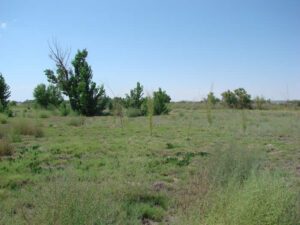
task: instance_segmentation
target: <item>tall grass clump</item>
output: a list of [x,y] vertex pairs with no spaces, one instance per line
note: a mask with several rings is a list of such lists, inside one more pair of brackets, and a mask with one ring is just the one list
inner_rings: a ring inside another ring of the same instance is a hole
[[154,103],[153,98],[149,96],[148,98],[147,96],[147,111],[149,126],[150,136],[152,136],[153,132],[153,121],[154,107]]
[[14,151],[14,147],[12,146],[8,140],[3,138],[4,139],[0,139],[0,157],[6,156],[10,156],[12,155]]
[[13,125],[13,130],[15,134],[20,135],[28,135],[38,137],[36,138],[42,137],[44,136],[44,132],[39,124],[36,124],[38,123],[27,119],[18,119],[20,120],[16,121],[15,122]]
[[71,126],[76,126],[74,127],[83,126],[85,122],[85,118],[82,116],[78,116],[80,117],[73,117],[68,121],[68,125]]
[[122,111],[124,111],[123,106],[120,100],[115,100],[114,102],[113,100],[112,107],[113,115],[115,118],[119,118],[121,126],[122,130],[124,126],[124,122],[123,120],[124,116],[124,112]]
[[179,198],[179,205],[183,209],[175,224],[198,225],[286,225],[299,225],[299,208],[297,204],[299,201],[299,193],[289,178],[276,171],[270,172],[264,168],[264,157],[252,151],[239,151],[235,148],[226,151],[214,153],[203,166],[199,168],[199,172],[186,187],[189,192],[189,196],[185,195]]
[[91,181],[83,181],[78,178],[73,177],[69,178],[57,178],[42,185],[33,190],[23,191],[22,196],[19,200],[20,204],[14,208],[16,213],[9,216],[3,224],[9,224],[9,221],[14,221],[13,224],[49,225],[47,224],[72,225],[101,224],[123,224],[120,218],[125,215],[121,213],[121,207],[119,203],[113,200],[111,195],[107,193],[109,189]]
[[287,184],[285,179],[276,174],[264,171],[258,174],[252,174],[242,187],[232,184],[223,190],[218,191],[214,199],[214,203],[207,217],[204,224],[208,224],[215,225],[219,224],[230,225],[294,225],[299,224],[299,213],[297,210],[297,193]]
[[246,132],[247,128],[247,119],[246,115],[245,110],[242,109],[241,114],[241,119],[242,129],[244,133]]

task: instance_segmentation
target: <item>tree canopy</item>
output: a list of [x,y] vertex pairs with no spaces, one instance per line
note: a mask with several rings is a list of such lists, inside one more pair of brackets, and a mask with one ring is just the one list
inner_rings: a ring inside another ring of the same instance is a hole
[[69,51],[63,51],[57,44],[50,48],[50,57],[56,64],[56,74],[50,69],[44,70],[49,82],[57,86],[61,90],[63,94],[69,97],[71,108],[75,111],[79,112],[83,115],[91,116],[101,114],[107,102],[107,99],[103,85],[98,87],[95,82],[92,81],[93,75],[92,70],[86,60],[88,53],[87,49],[78,50],[76,55],[72,62],[73,68],[68,68]]

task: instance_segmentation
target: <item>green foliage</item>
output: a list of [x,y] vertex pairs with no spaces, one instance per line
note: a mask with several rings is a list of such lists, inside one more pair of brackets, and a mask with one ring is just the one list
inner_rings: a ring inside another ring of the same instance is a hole
[[154,92],[153,95],[154,113],[156,115],[167,114],[169,111],[167,104],[170,103],[171,99],[169,95],[166,94],[166,91],[162,91],[161,87],[160,89],[159,87],[158,91]]
[[39,84],[34,90],[33,96],[34,96],[36,103],[45,108],[47,108],[51,105],[57,107],[63,102],[63,98],[59,89],[53,85],[49,85],[47,88],[45,84]]
[[246,108],[251,109],[251,96],[247,93],[245,89],[241,88],[237,88],[239,89],[234,90],[234,92],[237,98],[237,105],[239,109],[243,109]]
[[10,88],[6,83],[4,78],[2,74],[0,72],[0,112],[3,112],[7,107],[9,102],[8,100],[11,94],[10,89]]
[[70,107],[66,102],[62,102],[60,105],[59,109],[61,116],[65,116],[69,115],[71,111]]
[[52,57],[56,63],[57,69],[56,76],[52,70],[45,70],[45,73],[48,79],[48,81],[58,86],[64,94],[69,97],[70,103],[72,110],[76,111],[83,115],[90,116],[101,114],[105,108],[107,103],[107,98],[105,94],[104,86],[97,87],[96,83],[92,81],[93,76],[91,67],[89,65],[86,60],[89,52],[85,49],[81,51],[79,49],[72,63],[73,69],[68,70],[64,57],[59,49],[56,49],[56,52],[52,51]]
[[214,106],[215,105],[219,102],[220,102],[220,99],[216,97],[215,96],[213,92],[209,92],[209,94],[208,94],[206,99],[205,99],[207,103],[208,103]]
[[130,90],[130,94],[127,94],[125,100],[126,107],[129,108],[141,109],[143,103],[145,99],[143,97],[143,86],[138,82],[137,81],[137,85],[134,89]]
[[222,100],[228,107],[233,108],[237,108],[242,109],[246,108],[251,109],[251,97],[243,88],[239,88],[233,91],[233,92],[229,90],[225,92],[222,93]]
[[234,92],[233,92],[229,90],[227,91],[222,93],[222,100],[228,107],[233,108],[237,108],[238,102],[238,100]]

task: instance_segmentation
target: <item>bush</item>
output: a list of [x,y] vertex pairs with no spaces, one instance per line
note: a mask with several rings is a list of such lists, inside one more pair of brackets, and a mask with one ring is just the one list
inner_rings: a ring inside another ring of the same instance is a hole
[[12,145],[7,141],[9,140],[4,139],[0,139],[0,157],[7,156],[11,156],[13,153],[14,149]]

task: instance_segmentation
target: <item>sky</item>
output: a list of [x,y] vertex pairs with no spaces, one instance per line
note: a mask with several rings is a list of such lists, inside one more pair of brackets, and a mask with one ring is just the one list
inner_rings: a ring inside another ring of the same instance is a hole
[[0,0],[0,71],[11,88],[11,99],[19,101],[31,99],[34,87],[40,83],[47,83],[44,69],[56,69],[49,56],[49,44],[55,39],[65,48],[70,48],[72,59],[78,50],[86,48],[89,52],[88,61],[92,68],[95,82],[104,85],[109,96],[122,96],[135,86],[137,81],[141,82],[145,90],[145,94],[149,94],[160,87],[168,92],[174,101],[185,100],[202,100],[210,90],[218,96],[224,91],[244,87],[253,97],[261,96],[275,100],[283,100],[300,99],[300,0],[294,0],[125,0],[87,0],[83,1],[69,0]]

